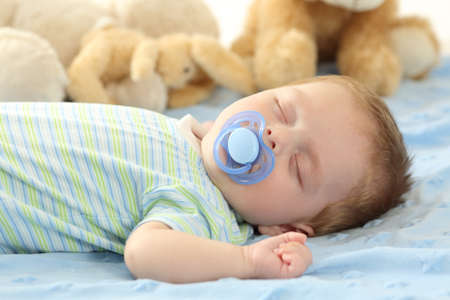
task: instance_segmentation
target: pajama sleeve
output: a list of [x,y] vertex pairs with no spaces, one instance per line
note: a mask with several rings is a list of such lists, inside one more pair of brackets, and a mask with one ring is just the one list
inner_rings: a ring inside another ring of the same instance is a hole
[[247,224],[238,224],[235,214],[228,209],[223,210],[210,203],[208,199],[204,199],[204,197],[195,191],[186,187],[178,185],[159,187],[144,195],[143,204],[143,217],[136,227],[151,221],[157,221],[165,224],[175,230],[184,232],[195,235],[200,237],[238,244],[244,243],[252,234],[253,230],[251,226]]

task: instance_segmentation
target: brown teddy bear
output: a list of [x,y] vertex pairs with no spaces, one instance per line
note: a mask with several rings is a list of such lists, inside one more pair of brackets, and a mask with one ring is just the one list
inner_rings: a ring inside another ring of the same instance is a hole
[[250,7],[243,34],[233,43],[232,49],[251,63],[256,85],[259,89],[273,88],[300,79],[315,76],[317,61],[336,59],[340,73],[354,77],[381,95],[388,95],[394,92],[403,76],[415,79],[423,78],[439,60],[439,44],[429,24],[425,19],[416,17],[401,18],[397,16],[397,0],[254,0]]
[[[68,88],[68,93],[74,101],[109,103],[116,104],[124,104],[107,91],[106,85],[123,81],[139,83],[155,73],[160,77],[168,89],[168,107],[175,107],[192,105],[204,100],[212,91],[216,83],[244,94],[251,94],[254,90],[251,73],[240,57],[234,53],[222,47],[215,38],[204,35],[170,34],[156,39],[150,38],[135,30],[119,28],[113,25],[95,30],[86,35],[83,40],[80,53],[75,58],[68,71],[70,82]],[[164,96],[159,98],[151,101],[164,101]],[[157,108],[162,105],[152,105]],[[129,99],[130,104],[134,99]]]

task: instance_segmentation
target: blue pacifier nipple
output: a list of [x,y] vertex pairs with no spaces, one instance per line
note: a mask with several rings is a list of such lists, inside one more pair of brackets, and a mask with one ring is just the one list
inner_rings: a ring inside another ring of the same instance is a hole
[[259,153],[259,143],[257,138],[255,134],[250,130],[246,128],[238,128],[229,135],[228,142],[228,151],[232,159],[236,162],[240,164],[244,164],[251,163],[256,159]]
[[265,121],[262,115],[255,111],[244,111],[233,116],[226,121],[214,144],[214,158],[219,167],[231,177],[231,179],[240,184],[254,184],[266,178],[271,172],[274,166],[274,156],[270,148],[264,143],[262,138],[265,127]]

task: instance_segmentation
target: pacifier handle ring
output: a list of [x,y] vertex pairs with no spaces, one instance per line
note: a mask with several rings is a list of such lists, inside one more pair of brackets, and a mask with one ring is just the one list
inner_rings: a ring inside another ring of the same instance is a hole
[[[213,155],[217,165],[223,171],[234,181],[240,184],[255,184],[266,178],[272,171],[274,167],[275,158],[271,148],[263,140],[266,124],[265,120],[261,113],[254,111],[242,111],[229,118],[222,127],[213,145]],[[255,160],[249,163],[244,158],[240,163],[234,160],[229,152],[228,146],[229,146],[227,135],[231,135],[231,132],[238,128],[246,128],[253,132],[257,138],[259,143],[259,152]],[[254,163],[260,164],[260,168],[256,169],[255,172],[250,173]],[[220,153],[224,154],[224,157],[221,157]]]

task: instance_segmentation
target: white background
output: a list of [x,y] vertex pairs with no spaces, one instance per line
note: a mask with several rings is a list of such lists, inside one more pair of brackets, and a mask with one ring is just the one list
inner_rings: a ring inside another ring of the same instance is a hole
[[[446,0],[400,0],[400,14],[403,15],[417,14],[429,18],[441,42],[443,49],[446,53],[450,53],[450,1]],[[221,38],[223,43],[228,46],[231,41],[239,34],[246,14],[247,7],[252,0],[204,0],[209,6],[217,18],[221,28]]]

